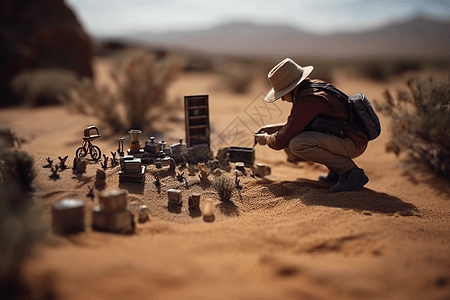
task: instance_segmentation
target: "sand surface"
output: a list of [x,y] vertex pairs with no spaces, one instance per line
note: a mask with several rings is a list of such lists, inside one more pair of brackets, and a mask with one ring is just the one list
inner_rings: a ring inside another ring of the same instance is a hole
[[[95,173],[101,164],[89,163],[87,173],[77,179],[70,170],[61,171],[59,180],[49,179],[50,171],[44,167],[47,156],[58,162],[58,156],[70,155],[67,164],[71,164],[85,127],[100,124],[97,119],[71,112],[64,107],[47,107],[36,109],[0,109],[0,125],[9,126],[26,141],[21,148],[35,155],[38,176],[35,182],[35,201],[43,210],[43,221],[50,225],[52,204],[64,198],[75,198],[84,201],[86,206],[86,232],[71,236],[57,236],[49,233],[48,238],[36,248],[35,254],[23,268],[37,295],[46,284],[52,286],[57,296],[63,299],[450,299],[450,187],[447,181],[422,170],[406,172],[394,155],[385,152],[384,146],[389,136],[388,119],[381,117],[384,131],[377,140],[370,142],[368,149],[356,162],[371,180],[360,192],[329,193],[330,186],[316,181],[318,175],[326,171],[323,166],[306,163],[292,164],[286,162],[284,153],[256,145],[256,162],[272,167],[272,175],[260,180],[247,176],[241,177],[242,193],[234,192],[231,205],[221,204],[217,195],[208,183],[201,183],[198,177],[187,176],[188,188],[167,173],[162,179],[161,194],[153,184],[156,167],[148,166],[145,185],[118,183],[118,168],[107,170],[107,188],[122,188],[129,191],[129,204],[133,213],[141,203],[150,207],[150,222],[138,225],[134,235],[119,235],[91,231],[91,209],[99,202],[87,197],[88,187],[94,184]],[[228,144],[248,146],[249,137],[261,124],[284,122],[289,112],[289,105],[279,103],[270,110],[262,106],[260,93],[269,91],[264,83],[258,81],[246,95],[234,95],[221,88],[220,78],[206,74],[185,74],[170,88],[170,97],[180,102],[180,109],[169,113],[179,116],[161,127],[172,129],[162,137],[171,145],[184,135],[182,96],[193,94],[209,94],[213,150]],[[386,84],[378,84],[342,74],[337,74],[336,85],[347,93],[364,92],[368,98],[381,100],[384,89],[400,87],[404,82],[399,79]],[[202,193],[202,199],[210,198],[214,200],[216,220],[211,223],[205,223],[200,215],[190,214],[186,199],[193,193]],[[179,211],[168,211],[166,192],[168,188],[178,188],[182,191],[183,205]],[[95,142],[106,155],[117,149],[116,136],[107,135],[108,129],[99,127],[106,135]],[[264,117],[254,117],[255,107],[261,112],[266,109]],[[243,133],[237,136],[231,134],[236,127]],[[234,177],[233,173],[223,172],[221,176]],[[211,182],[217,177],[210,174]],[[142,135],[142,145],[147,137]]]

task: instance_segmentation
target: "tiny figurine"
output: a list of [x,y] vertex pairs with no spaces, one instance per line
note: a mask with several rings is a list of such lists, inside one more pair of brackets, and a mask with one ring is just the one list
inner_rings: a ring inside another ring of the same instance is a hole
[[236,171],[235,176],[236,174],[235,179],[235,188],[240,192],[243,188],[241,184],[240,186],[240,178],[239,180],[238,175]]
[[183,182],[185,178],[184,176],[184,172],[180,173],[177,173],[176,177],[179,182]]
[[104,160],[103,164],[101,161],[101,164],[102,168],[106,170],[107,168],[109,157],[104,154],[103,155]]
[[215,159],[213,160],[208,160],[208,162],[207,163],[210,170],[212,172],[218,168],[219,168],[220,164],[219,160]]
[[156,187],[158,191],[159,194],[161,191],[161,184],[160,179],[158,174],[156,174],[155,177],[155,181],[153,182]]
[[203,220],[206,222],[213,222],[215,219],[215,217],[213,209],[213,201],[209,199],[206,199],[205,202],[206,202],[203,213]]
[[52,224],[53,232],[57,234],[67,234],[79,232],[85,230],[84,225],[84,204],[82,201],[73,199],[63,199],[57,203],[52,206]]
[[91,198],[92,201],[94,201],[95,194],[94,193],[94,188],[96,187],[92,186],[93,187],[89,186],[88,187],[89,191],[87,195],[86,196],[90,198]]
[[53,164],[53,160],[49,159],[51,158],[49,157],[46,158],[47,164],[47,165],[42,166],[45,168],[52,168]]
[[157,158],[156,160],[155,158],[155,166],[157,169],[161,169],[162,168],[162,164],[161,159]]
[[96,174],[95,188],[98,190],[102,190],[105,188],[106,184],[106,175],[105,171],[101,169],[97,169]]
[[60,175],[58,174],[59,168],[59,166],[57,165],[53,166],[52,165],[51,170],[52,174],[49,176],[52,180],[56,180],[60,179]]
[[196,164],[189,164],[188,167],[188,176],[195,176],[197,171],[197,169],[195,165]]
[[217,154],[216,158],[219,162],[219,167],[224,170],[228,172],[232,169],[231,168],[229,162],[229,150],[226,146],[226,148],[219,148]]
[[68,157],[67,155],[63,158],[62,159],[59,155],[58,158],[60,161],[59,169],[62,170],[64,170],[68,168],[65,164],[66,161]]
[[113,152],[111,151],[112,158],[111,159],[111,167],[113,168],[119,165],[119,162],[117,158],[116,159],[117,152]]
[[91,141],[101,137],[101,136],[96,126],[88,126],[84,131],[83,142],[82,146],[77,149],[76,152],[76,157],[81,158],[85,157],[88,153],[91,155],[92,159],[96,161],[100,159],[101,157],[101,151],[99,147],[92,144]]
[[73,173],[77,175],[78,176],[83,174],[86,173],[86,160],[83,158],[79,158],[75,157],[73,163],[73,168],[72,166],[73,172]]
[[172,158],[170,158],[169,163],[169,172],[174,173],[176,169],[176,163],[174,159]]
[[189,198],[188,202],[189,208],[194,209],[199,209],[200,199],[201,195],[199,194],[193,194],[189,196]]
[[203,163],[199,163],[198,166],[200,173],[199,177],[201,181],[206,181],[208,180],[209,172],[205,164]]
[[180,190],[176,189],[169,189],[167,192],[169,204],[180,205],[182,204],[182,195]]
[[120,138],[116,138],[117,141],[118,139],[118,148],[117,152],[121,158],[122,157],[124,156],[124,147],[123,142],[125,138],[126,137],[122,137]]
[[149,219],[149,208],[145,205],[140,205],[139,208],[139,215],[138,222],[140,223],[144,223],[148,221]]

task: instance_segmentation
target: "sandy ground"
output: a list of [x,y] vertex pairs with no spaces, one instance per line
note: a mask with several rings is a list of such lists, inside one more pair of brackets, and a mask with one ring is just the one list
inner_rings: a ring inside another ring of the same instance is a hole
[[[323,166],[304,163],[295,165],[285,162],[285,154],[257,145],[255,161],[272,167],[272,174],[264,180],[241,176],[242,192],[233,194],[232,205],[223,205],[210,185],[201,183],[197,177],[188,177],[189,188],[171,176],[163,176],[161,194],[153,184],[156,168],[148,166],[145,185],[118,183],[118,168],[107,170],[107,187],[128,189],[130,209],[135,212],[141,203],[150,207],[150,222],[138,224],[134,235],[118,235],[92,231],[90,227],[92,209],[99,201],[87,198],[88,186],[92,186],[99,164],[90,163],[82,179],[74,177],[70,170],[63,171],[59,180],[51,180],[49,169],[44,168],[45,158],[69,155],[69,165],[79,145],[84,127],[99,124],[98,120],[71,112],[62,106],[36,109],[0,109],[0,125],[10,126],[26,141],[21,148],[35,155],[37,172],[35,202],[43,208],[43,221],[50,225],[52,204],[64,198],[76,198],[84,201],[86,206],[86,232],[71,236],[57,236],[49,233],[48,238],[36,248],[36,253],[24,266],[26,276],[38,295],[44,285],[51,285],[57,296],[63,299],[450,299],[450,187],[447,181],[421,170],[408,173],[400,167],[396,156],[385,152],[384,146],[389,136],[388,120],[381,116],[384,131],[377,140],[370,142],[368,149],[356,162],[371,179],[360,192],[329,193],[330,186],[316,182],[317,176],[326,171]],[[221,88],[220,78],[205,74],[184,74],[171,88],[170,96],[181,102],[183,95],[209,94],[213,150],[226,145],[249,145],[252,134],[260,125],[285,121],[290,109],[289,105],[279,103],[268,109],[261,101],[261,92],[268,92],[267,86],[258,81],[246,95],[234,95]],[[404,83],[400,79],[387,84],[378,84],[339,73],[335,84],[347,93],[364,92],[368,98],[381,100],[385,88],[395,89]],[[187,198],[191,193],[202,193],[202,199],[214,199],[216,219],[213,223],[205,223],[201,216],[188,213]],[[172,212],[167,209],[166,190],[172,187],[182,190],[183,204],[180,211]],[[184,135],[183,110],[174,112],[181,121],[174,121],[171,132],[162,137],[171,145]],[[115,136],[105,136],[95,142],[107,154],[117,149]],[[232,177],[232,172],[221,175]],[[211,181],[217,176],[210,175]]]

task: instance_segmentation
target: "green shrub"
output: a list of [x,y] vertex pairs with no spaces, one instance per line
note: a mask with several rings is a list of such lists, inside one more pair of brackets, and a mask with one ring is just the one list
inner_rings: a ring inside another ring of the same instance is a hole
[[391,138],[387,145],[387,150],[398,154],[405,151],[409,151],[415,156],[429,164],[435,171],[444,175],[450,177],[450,83],[449,79],[440,81],[432,78],[428,80],[420,80],[416,78],[407,80],[408,90],[399,90],[395,98],[391,94],[387,89],[384,93],[385,103],[381,104],[375,102],[377,109],[384,113],[392,118],[391,127]]

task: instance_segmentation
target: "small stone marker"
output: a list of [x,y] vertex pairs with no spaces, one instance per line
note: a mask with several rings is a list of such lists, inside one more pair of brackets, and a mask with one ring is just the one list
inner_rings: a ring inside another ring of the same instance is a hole
[[201,196],[200,194],[193,194],[189,196],[188,204],[190,208],[195,209],[199,209],[200,200]]
[[176,204],[174,205],[178,205],[181,203],[182,199],[182,195],[180,190],[176,189],[170,189],[167,191],[169,203]]
[[271,174],[271,168],[268,166],[263,165],[265,164],[257,164],[257,165],[254,173],[256,177],[257,176],[262,178],[266,176]]
[[215,220],[215,216],[213,210],[213,201],[209,199],[207,199],[205,200],[206,204],[204,208],[203,216],[203,220],[206,222],[212,222]]
[[79,232],[84,230],[84,202],[79,200],[71,199],[65,199],[53,205],[52,210],[52,222],[53,232],[57,234],[67,234]]
[[140,205],[139,208],[139,217],[138,219],[139,223],[144,223],[148,221],[149,219],[149,212],[150,212],[149,208],[145,205]]

